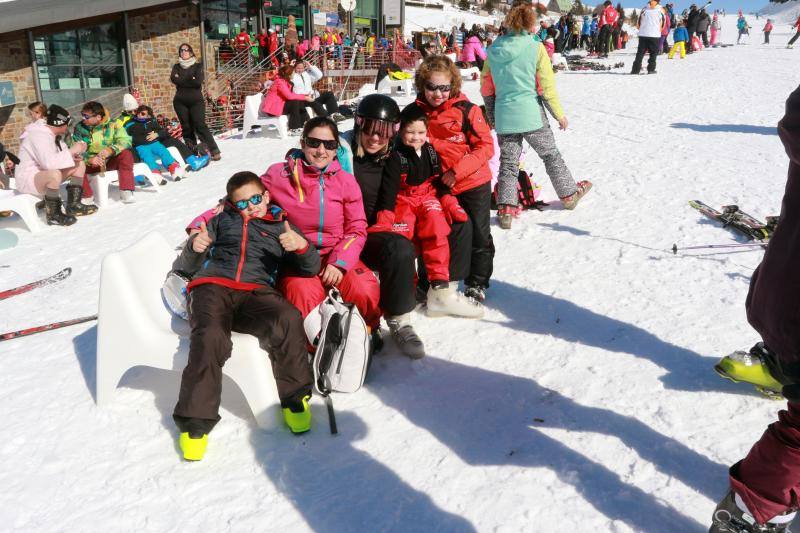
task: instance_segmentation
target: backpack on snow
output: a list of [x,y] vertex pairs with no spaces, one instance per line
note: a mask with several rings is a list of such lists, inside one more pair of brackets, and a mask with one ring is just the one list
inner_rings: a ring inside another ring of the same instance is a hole
[[331,434],[337,433],[332,401],[329,395],[333,392],[354,393],[363,385],[370,362],[370,335],[367,326],[355,305],[343,301],[338,290],[333,287],[324,301],[310,312],[304,321],[304,329],[309,342],[317,347],[313,356],[314,389],[325,398],[328,412]]
[[[547,205],[545,202],[538,200],[541,192],[541,186],[532,181],[528,173],[524,170],[520,169],[518,175],[517,191],[518,195],[518,204],[523,210],[530,209],[534,209],[541,210],[542,207]],[[497,198],[497,185],[495,185],[491,199],[491,209],[498,209]]]

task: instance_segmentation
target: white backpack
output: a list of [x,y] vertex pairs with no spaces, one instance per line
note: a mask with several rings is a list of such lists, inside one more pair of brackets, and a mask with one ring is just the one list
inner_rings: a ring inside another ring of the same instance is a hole
[[316,349],[313,360],[314,384],[316,391],[326,398],[332,392],[352,393],[360,389],[364,382],[370,361],[370,337],[368,329],[356,306],[343,301],[338,290],[333,287],[324,301],[310,312],[304,321],[304,328],[309,342],[315,345]]

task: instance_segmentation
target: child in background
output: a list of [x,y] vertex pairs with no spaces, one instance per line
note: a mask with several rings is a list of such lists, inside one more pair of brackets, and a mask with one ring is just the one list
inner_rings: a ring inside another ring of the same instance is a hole
[[476,318],[482,317],[484,312],[482,305],[458,292],[449,282],[450,249],[448,239],[451,221],[464,222],[469,218],[454,196],[445,193],[438,199],[437,187],[444,192],[448,189],[440,183],[441,169],[438,155],[432,145],[427,142],[427,116],[418,106],[409,106],[401,113],[400,130],[396,146],[386,163],[378,203],[377,222],[369,231],[399,233],[418,244],[430,283],[427,295],[427,316],[440,316],[449,315]]
[[546,34],[547,36],[544,42],[544,46],[547,52],[549,58],[552,60],[553,55],[555,50],[555,39],[557,35],[557,30],[553,27],[549,27]]
[[312,277],[320,271],[320,258],[315,248],[286,220],[284,210],[269,205],[270,197],[259,177],[251,172],[237,172],[227,182],[225,203],[221,211],[189,238],[172,269],[191,275],[193,280],[187,285],[191,331],[188,363],[182,376],[178,401],[174,410],[173,418],[180,431],[179,445],[186,460],[201,460],[204,454],[209,433],[218,421],[222,381],[221,367],[231,355],[231,331],[254,335],[269,354],[285,421],[294,434],[310,430],[311,414],[309,406],[313,378],[300,312],[274,288],[275,281],[286,268],[291,269],[294,275]]
[[767,19],[766,23],[762,31],[763,31],[764,35],[764,43],[762,44],[769,44],[769,38],[770,34],[774,27],[772,23],[771,19]]
[[183,170],[160,140],[169,136],[167,132],[161,128],[153,116],[153,112],[151,108],[145,105],[141,105],[137,109],[133,118],[124,126],[132,140],[133,145],[141,160],[146,163],[153,173],[161,175],[162,170],[156,159],[161,159],[162,164],[166,167],[174,180],[178,181],[183,174]]
[[674,43],[668,55],[669,60],[673,58],[676,52],[679,52],[681,60],[686,57],[686,49],[688,45],[689,35],[684,22],[680,22],[677,28],[674,30],[673,35]]

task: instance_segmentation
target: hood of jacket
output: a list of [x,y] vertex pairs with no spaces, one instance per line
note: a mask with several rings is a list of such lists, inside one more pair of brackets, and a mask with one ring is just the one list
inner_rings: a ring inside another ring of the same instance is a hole
[[46,132],[52,134],[51,130],[48,128],[44,119],[39,119],[26,126],[23,131],[20,135],[20,140],[25,139],[29,134],[34,133],[42,133]]

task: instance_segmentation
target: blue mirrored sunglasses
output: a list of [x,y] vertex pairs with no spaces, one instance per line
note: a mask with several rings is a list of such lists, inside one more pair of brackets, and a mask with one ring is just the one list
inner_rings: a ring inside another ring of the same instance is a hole
[[236,208],[241,211],[245,210],[248,206],[248,203],[251,203],[253,205],[257,205],[261,203],[263,198],[262,194],[255,194],[248,199],[240,200],[234,203]]

